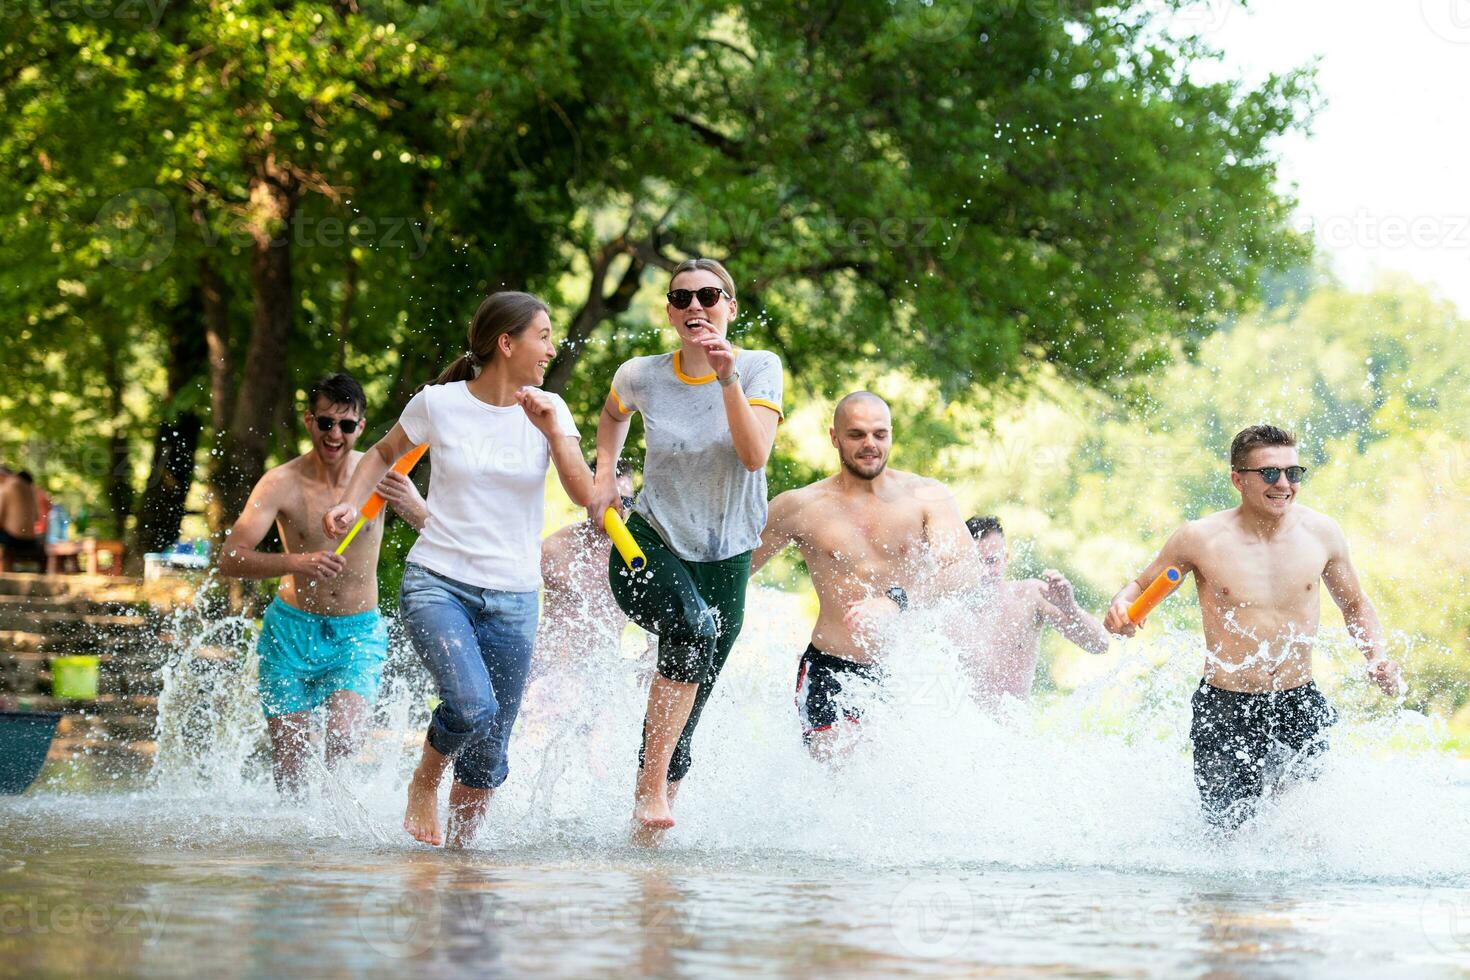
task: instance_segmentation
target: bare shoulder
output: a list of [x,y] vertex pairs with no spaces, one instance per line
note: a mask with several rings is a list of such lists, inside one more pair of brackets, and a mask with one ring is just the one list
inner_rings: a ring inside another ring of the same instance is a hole
[[1176,533],[1180,544],[1187,546],[1206,544],[1224,535],[1230,535],[1238,530],[1239,520],[1238,507],[1227,510],[1219,511],[1184,523]]
[[1300,516],[1302,529],[1327,546],[1336,546],[1346,541],[1345,534],[1339,524],[1333,518],[1307,507],[1298,504],[1294,507]]
[[927,510],[952,504],[956,501],[953,491],[941,481],[914,473],[890,468],[887,472],[892,476],[894,484],[902,494],[920,504]]
[[769,506],[769,512],[771,516],[789,525],[801,522],[805,516],[815,512],[815,506],[832,496],[831,478],[825,478],[809,485],[786,491],[773,498]]
[[265,472],[257,482],[255,492],[265,501],[277,501],[293,487],[300,483],[303,474],[302,461],[303,457],[296,457]]

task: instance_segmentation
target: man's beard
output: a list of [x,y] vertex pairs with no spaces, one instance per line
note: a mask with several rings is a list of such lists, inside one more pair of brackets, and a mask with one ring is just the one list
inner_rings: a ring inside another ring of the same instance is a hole
[[886,457],[883,457],[881,462],[876,471],[869,473],[863,472],[858,469],[854,462],[849,460],[846,455],[840,453],[839,458],[844,468],[852,475],[857,478],[867,481],[871,481],[881,474],[886,468]]

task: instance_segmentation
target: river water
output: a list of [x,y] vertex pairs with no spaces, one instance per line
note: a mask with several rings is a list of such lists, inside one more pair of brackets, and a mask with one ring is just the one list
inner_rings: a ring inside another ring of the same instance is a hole
[[28,795],[0,802],[0,974],[401,975],[711,975],[1470,976],[1470,764],[1440,749],[1442,725],[1377,695],[1354,667],[1348,643],[1325,633],[1316,673],[1342,715],[1323,777],[1282,791],[1233,839],[1214,836],[1199,817],[1188,757],[1188,699],[1200,671],[1196,637],[1164,633],[1114,650],[1081,688],[992,716],[976,708],[950,650],[916,618],[894,655],[891,702],[871,711],[845,765],[827,770],[808,759],[798,739],[790,691],[809,622],[791,597],[761,590],[695,745],[695,766],[676,807],[678,825],[656,854],[630,848],[626,835],[645,666],[635,641],[615,661],[546,665],[532,683],[512,747],[512,773],[475,848],[451,853],[414,844],[399,831],[404,787],[427,711],[425,680],[400,648],[379,706],[374,735],[358,760],[296,806],[279,802],[264,769],[250,658],[211,659],[209,651],[249,644],[249,627],[229,621],[199,626],[169,666],[156,767],[141,781],[85,766],[51,769]]

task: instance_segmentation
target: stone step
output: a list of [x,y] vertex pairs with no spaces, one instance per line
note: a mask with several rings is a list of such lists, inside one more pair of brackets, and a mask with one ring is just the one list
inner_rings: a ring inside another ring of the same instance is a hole
[[159,695],[123,694],[104,693],[95,699],[77,700],[55,697],[48,694],[22,694],[0,695],[0,702],[14,700],[16,709],[30,711],[49,711],[60,712],[69,717],[107,717],[133,715],[154,717],[158,709]]
[[97,599],[72,595],[50,596],[0,594],[0,612],[13,612],[17,613],[44,612],[91,615],[138,615],[147,612],[146,604],[119,600]]
[[157,742],[150,738],[126,741],[88,736],[68,737],[58,737],[53,740],[47,756],[47,762],[66,762],[83,757],[94,760],[118,761],[144,768],[157,752]]
[[124,653],[140,651],[158,647],[158,640],[148,631],[101,632],[82,638],[20,630],[0,630],[0,652],[23,653],[45,653],[55,655],[70,653]]
[[157,608],[171,608],[189,603],[199,589],[196,585],[183,579],[165,578],[153,581],[116,576],[50,575],[19,573],[0,574],[0,595],[42,597],[46,596],[61,597],[75,596],[93,600],[153,606]]
[[0,608],[0,631],[20,631],[38,633],[46,635],[76,635],[80,633],[131,630],[139,630],[148,626],[145,616],[134,614],[100,614],[60,612],[45,610],[29,611]]

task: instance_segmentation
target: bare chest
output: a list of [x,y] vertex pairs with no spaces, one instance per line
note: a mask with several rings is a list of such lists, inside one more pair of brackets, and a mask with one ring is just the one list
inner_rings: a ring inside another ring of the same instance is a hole
[[1201,599],[1223,608],[1244,610],[1253,609],[1292,611],[1317,602],[1321,579],[1329,557],[1325,547],[1312,536],[1302,533],[1284,539],[1267,542],[1237,539],[1213,544],[1201,555],[1196,574]]
[[895,571],[918,558],[924,546],[924,526],[921,513],[873,506],[844,506],[823,503],[817,510],[816,516],[798,536],[797,542],[812,572],[871,574]]

